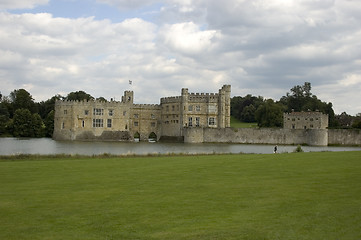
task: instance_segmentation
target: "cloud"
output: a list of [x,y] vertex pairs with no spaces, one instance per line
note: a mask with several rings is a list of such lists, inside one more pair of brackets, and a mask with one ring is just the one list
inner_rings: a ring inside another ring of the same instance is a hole
[[[313,91],[321,100],[333,102],[336,112],[345,111],[354,114],[361,111],[355,104],[359,98],[359,82],[361,62],[361,28],[358,24],[361,20],[361,7],[357,1],[309,0],[257,0],[253,1],[239,0],[220,1],[216,0],[139,0],[135,1],[113,0],[98,0],[97,2],[115,6],[121,14],[128,16],[117,22],[106,19],[97,19],[97,16],[76,18],[54,17],[51,12],[45,13],[18,13],[0,12],[0,77],[3,95],[15,89],[26,87],[31,88],[31,93],[36,100],[45,100],[58,93],[66,94],[72,91],[83,90],[96,97],[100,96],[119,99],[125,89],[132,88],[135,92],[135,100],[139,103],[157,103],[160,97],[179,95],[181,87],[188,87],[191,92],[217,92],[222,84],[232,84],[232,96],[251,94],[277,99],[286,94],[293,86],[311,82]],[[40,1],[3,1],[0,7],[9,9],[31,7],[52,2]],[[143,18],[147,12],[155,10],[151,19]],[[133,80],[133,85],[129,87],[128,80]]]
[[43,5],[48,4],[49,0],[15,0],[17,1],[11,0],[4,0],[0,1],[0,9],[22,9],[33,8],[38,5]]
[[184,23],[180,23],[169,25],[164,26],[160,33],[166,46],[174,51],[186,54],[195,55],[209,51],[212,47],[212,42],[216,37],[217,31],[213,30],[206,30],[202,31],[197,25],[192,22],[186,22]]

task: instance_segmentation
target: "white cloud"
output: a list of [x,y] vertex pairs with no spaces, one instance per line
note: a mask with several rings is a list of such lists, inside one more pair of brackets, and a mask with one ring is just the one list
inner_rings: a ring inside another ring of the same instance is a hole
[[193,55],[201,53],[205,51],[209,51],[212,47],[213,42],[211,41],[215,40],[218,31],[212,30],[206,30],[202,31],[197,25],[192,22],[187,22],[185,23],[179,23],[171,25],[167,25],[161,30],[161,34],[164,40],[165,44],[175,52],[181,52],[187,54]]

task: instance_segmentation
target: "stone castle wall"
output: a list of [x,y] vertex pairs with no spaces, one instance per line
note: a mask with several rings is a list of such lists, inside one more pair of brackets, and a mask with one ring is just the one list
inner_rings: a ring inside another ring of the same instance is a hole
[[361,146],[361,130],[357,129],[349,130],[351,129],[329,129],[328,132],[328,144],[331,145],[354,145]]
[[207,128],[186,128],[184,136],[184,141],[188,143],[199,143],[206,142],[210,143],[214,142],[219,143],[232,143],[255,144],[282,144],[286,145],[301,144],[324,146],[328,145],[328,129],[309,129],[305,130],[299,129],[284,129],[262,128],[261,129],[255,128],[243,128],[239,129],[227,128],[219,128],[215,129]]

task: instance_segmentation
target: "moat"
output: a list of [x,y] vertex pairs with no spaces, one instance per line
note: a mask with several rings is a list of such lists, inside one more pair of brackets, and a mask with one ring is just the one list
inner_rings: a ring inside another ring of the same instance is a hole
[[[141,155],[152,154],[194,154],[229,153],[245,153],[268,154],[273,152],[273,145],[243,144],[228,144],[206,143],[192,144],[188,143],[162,143],[158,142],[154,143],[142,142],[102,142],[68,141],[56,141],[48,138],[30,139],[8,138],[0,138],[0,155],[31,154],[62,154],[97,155],[106,153],[116,155],[132,155],[137,154]],[[344,147],[324,146],[320,147],[312,146],[302,146],[302,149],[306,152],[335,151],[361,151],[361,147]],[[288,145],[278,145],[278,153],[293,152],[297,146]]]

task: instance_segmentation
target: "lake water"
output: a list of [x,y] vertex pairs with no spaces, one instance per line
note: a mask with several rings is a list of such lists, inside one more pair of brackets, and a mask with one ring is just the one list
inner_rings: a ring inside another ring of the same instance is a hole
[[[31,154],[69,154],[73,155],[77,154],[84,155],[97,155],[106,153],[116,155],[138,154],[139,155],[153,154],[182,153],[187,154],[208,153],[245,153],[268,154],[273,152],[274,146],[270,145],[240,144],[230,144],[204,143],[200,144],[178,143],[167,143],[129,142],[94,142],[72,141],[57,141],[47,138],[42,138],[38,139],[34,138],[29,139],[17,138],[0,138],[0,155]],[[306,152],[335,151],[361,151],[361,147],[327,147],[302,146],[302,149]],[[278,153],[293,152],[297,146],[290,146],[278,145]]]

